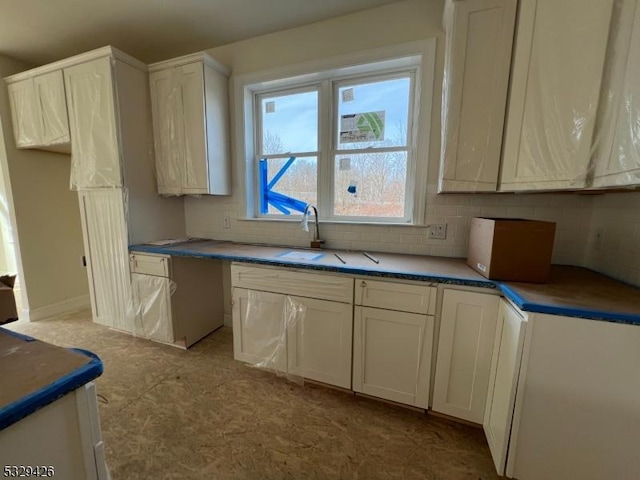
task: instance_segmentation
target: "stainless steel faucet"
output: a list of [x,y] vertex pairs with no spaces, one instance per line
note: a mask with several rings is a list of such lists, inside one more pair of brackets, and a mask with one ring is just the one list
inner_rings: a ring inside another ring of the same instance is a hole
[[308,221],[307,216],[309,214],[309,210],[312,209],[314,213],[315,217],[314,237],[311,243],[311,248],[320,248],[324,241],[320,238],[318,213],[316,208],[313,204],[308,204],[305,208],[303,215],[302,225],[304,230],[308,231],[308,228],[306,228],[307,222]]

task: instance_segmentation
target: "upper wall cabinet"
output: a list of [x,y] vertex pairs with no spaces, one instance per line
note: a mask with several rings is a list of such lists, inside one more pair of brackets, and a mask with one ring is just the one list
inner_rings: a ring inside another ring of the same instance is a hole
[[443,91],[441,162],[439,192],[495,191],[497,187],[510,66],[517,0],[447,0],[444,18],[444,27],[446,35],[445,69]]
[[593,187],[610,187],[640,184],[640,6],[636,0],[625,0],[616,2],[612,22],[616,27],[617,34],[610,39],[599,113],[600,114],[592,158],[594,174]]
[[614,0],[521,0],[511,79],[511,86],[503,149],[500,191],[578,189],[587,187],[587,178],[610,29]]
[[203,53],[154,64],[149,67],[158,187],[158,193],[167,195],[204,194],[227,195],[231,193],[230,169],[228,80],[229,70]]
[[110,56],[89,61],[64,69],[64,73],[72,140],[72,154],[71,186],[78,189],[108,187],[121,187],[123,183],[120,165],[120,155],[115,108],[115,96],[112,61]]
[[69,152],[69,146],[70,138],[62,70],[57,70],[45,74],[34,76],[27,74],[20,74],[7,78],[8,88],[16,145],[20,148],[36,148],[64,152]]

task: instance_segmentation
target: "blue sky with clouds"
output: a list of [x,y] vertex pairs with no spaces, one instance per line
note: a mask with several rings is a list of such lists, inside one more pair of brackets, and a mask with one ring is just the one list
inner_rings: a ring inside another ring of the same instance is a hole
[[[277,135],[281,138],[285,152],[315,151],[318,147],[317,92],[313,91],[278,97],[262,98],[263,132]],[[403,128],[406,133],[410,82],[409,78],[402,78],[339,88],[339,114],[361,113],[385,111],[385,139],[398,139]],[[354,100],[342,102],[342,91],[353,87]],[[266,104],[271,101],[275,102],[275,112],[266,114]],[[343,144],[339,148],[350,148],[349,144]],[[375,146],[377,142],[372,142],[370,146]]]

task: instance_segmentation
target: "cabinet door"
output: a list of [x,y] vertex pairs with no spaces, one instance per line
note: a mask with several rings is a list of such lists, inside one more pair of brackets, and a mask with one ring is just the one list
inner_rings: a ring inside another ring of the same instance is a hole
[[234,288],[232,317],[233,323],[234,359],[282,372],[287,372],[287,363],[286,334],[284,318],[284,295]]
[[133,334],[163,343],[174,343],[174,337],[173,320],[171,298],[171,282],[170,278],[132,273],[133,304],[135,317]]
[[433,340],[433,317],[431,316],[364,307],[356,307],[354,323],[354,345],[353,390],[370,395],[426,409],[428,405],[431,365],[431,356]]
[[132,331],[133,325],[129,305],[131,298],[131,282],[130,278],[127,233],[125,218],[123,192],[119,189],[102,189],[104,190],[83,191],[79,192],[85,251],[94,322],[128,332]]
[[33,79],[28,79],[7,85],[11,109],[15,140],[17,147],[24,148],[36,146],[41,144],[42,130],[42,125],[38,107],[34,87]]
[[446,39],[445,82],[443,86],[443,134],[441,175],[439,187],[440,192],[459,192],[496,191],[497,187],[503,128],[508,87],[517,0],[468,0],[463,2],[448,0],[445,18]]
[[151,95],[158,190],[159,194],[181,194],[184,149],[184,125],[182,113],[182,99],[179,76],[180,68],[174,68],[150,73],[150,89]]
[[443,294],[434,389],[433,410],[439,412],[479,424],[483,422],[498,311],[499,297],[495,295],[446,289]]
[[516,389],[522,356],[525,332],[527,324],[523,317],[504,300],[500,300],[500,304],[494,344],[494,350],[483,426],[498,475],[504,475],[508,446],[514,410]]
[[64,87],[63,74],[61,70],[42,75],[34,78],[34,83],[36,99],[38,103],[42,124],[42,130],[41,145],[49,145],[70,143],[69,127]]
[[110,58],[101,58],[89,62],[67,68],[64,72],[72,145],[72,157],[71,184],[73,188],[116,187],[122,186],[118,132],[114,99],[115,92]]
[[184,159],[183,192],[191,194],[208,194],[208,171],[205,116],[204,95],[204,85],[203,64],[199,62],[179,67],[181,71],[181,90],[183,125],[185,137],[184,146]]
[[575,189],[585,187],[590,156],[613,5],[615,0],[521,0],[504,145],[500,191],[552,189]]
[[625,1],[619,3],[620,8],[616,10],[618,21],[618,32],[608,53],[607,65],[603,87],[606,91],[602,97],[603,106],[600,111],[602,115],[599,125],[597,147],[594,152],[595,170],[593,186],[598,187],[640,185],[640,121],[640,47],[640,7],[637,2]]
[[295,322],[287,325],[288,331],[288,373],[292,374],[345,388],[351,389],[352,342],[353,312],[351,305],[342,303],[297,297],[291,297],[293,301],[304,305],[305,309],[304,314],[298,317]]

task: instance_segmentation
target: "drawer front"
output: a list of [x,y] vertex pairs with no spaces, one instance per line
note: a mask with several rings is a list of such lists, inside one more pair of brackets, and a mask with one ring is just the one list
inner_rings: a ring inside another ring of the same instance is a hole
[[354,284],[353,278],[323,274],[294,271],[283,269],[261,268],[234,264],[231,268],[232,286],[261,291],[277,293],[288,295],[320,299],[352,304]]
[[132,273],[137,273],[157,276],[166,277],[170,277],[170,256],[138,254],[130,254],[130,268]]
[[424,285],[417,285],[371,280],[355,280],[356,287],[355,303],[359,305],[378,308],[415,313],[435,315],[435,303],[436,287]]

